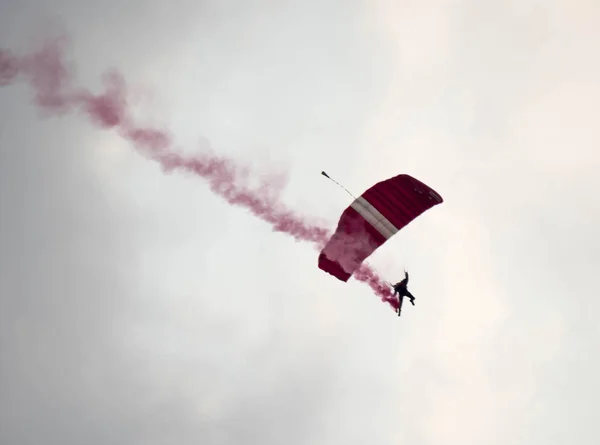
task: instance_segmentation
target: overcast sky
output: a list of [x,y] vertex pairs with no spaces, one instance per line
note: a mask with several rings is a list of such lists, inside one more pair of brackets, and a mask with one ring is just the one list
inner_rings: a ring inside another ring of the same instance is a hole
[[32,91],[22,83],[0,88],[0,444],[5,445],[311,444],[512,445],[590,445],[600,443],[597,421],[600,366],[600,288],[595,275],[600,268],[600,109],[600,4],[597,0],[259,1],[218,0],[157,2],[0,0],[0,47],[29,51],[50,30],[62,25],[71,38],[68,54],[81,84],[95,89],[105,69],[116,66],[142,94],[137,111],[148,121],[169,125],[182,149],[194,153],[203,137],[215,152],[240,160],[258,173],[287,170],[290,180],[282,198],[290,207],[333,229],[349,197],[318,174],[323,169],[358,194],[375,182],[405,172],[435,188],[445,199],[379,249],[370,261],[390,282],[408,268],[417,306],[406,305],[401,320],[361,282],[341,283],[318,269],[316,249],[275,232],[242,209],[230,207],[195,176],[168,174],[136,153],[116,133],[95,128],[79,115],[44,118],[32,103]]

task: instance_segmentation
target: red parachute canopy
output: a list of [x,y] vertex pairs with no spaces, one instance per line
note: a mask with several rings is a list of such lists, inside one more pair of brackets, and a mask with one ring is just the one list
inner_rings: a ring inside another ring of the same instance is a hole
[[368,256],[400,230],[427,210],[443,202],[442,197],[433,189],[416,179],[406,174],[402,174],[376,184],[370,188],[358,198],[342,213],[336,230],[319,255],[318,267],[342,281],[346,282],[359,267]]

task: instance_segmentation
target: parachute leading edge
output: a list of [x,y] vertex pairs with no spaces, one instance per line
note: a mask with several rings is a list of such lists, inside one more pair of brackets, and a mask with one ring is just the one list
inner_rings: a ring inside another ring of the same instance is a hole
[[317,267],[342,281],[346,282],[361,265],[372,253],[400,230],[427,210],[443,202],[442,197],[434,190],[420,181],[406,174],[401,174],[387,180],[377,183],[353,201],[351,205],[342,213],[336,230],[320,253]]

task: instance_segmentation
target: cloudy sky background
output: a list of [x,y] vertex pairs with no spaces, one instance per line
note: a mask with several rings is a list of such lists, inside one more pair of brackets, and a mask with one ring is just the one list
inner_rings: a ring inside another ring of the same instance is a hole
[[317,269],[315,248],[270,231],[267,225],[211,194],[202,180],[181,174],[165,175],[156,165],[138,156],[116,134],[94,128],[78,115],[43,120],[31,102],[31,90],[20,83],[0,90],[0,443],[5,444],[320,444],[596,444],[600,439],[596,423],[600,368],[599,288],[595,274],[600,266],[599,142],[600,62],[598,55],[600,4],[594,0],[435,1],[229,1],[117,2],[2,0],[0,7],[0,46],[26,52],[53,27],[63,25],[71,37],[69,52],[81,84],[98,89],[103,70],[116,66],[142,94],[138,110],[145,119],[169,126],[187,152],[197,150],[203,137],[216,152],[238,159],[258,172],[289,171],[289,183],[282,198],[288,205],[333,228],[349,197],[318,174],[324,169],[358,194],[374,182],[403,172],[414,175],[441,193],[446,203],[430,211],[377,252],[371,262],[391,281],[409,269],[417,307],[406,306],[401,321],[360,282],[341,283]]

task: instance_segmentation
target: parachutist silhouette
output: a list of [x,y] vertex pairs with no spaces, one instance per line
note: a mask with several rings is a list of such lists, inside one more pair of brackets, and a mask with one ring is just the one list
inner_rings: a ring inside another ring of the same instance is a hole
[[405,278],[401,281],[397,283],[392,286],[394,290],[394,296],[398,295],[398,308],[397,312],[399,317],[401,315],[401,311],[403,300],[405,296],[409,297],[410,301],[413,306],[416,304],[414,303],[415,297],[408,291],[407,287],[409,279],[409,274],[405,270]]

